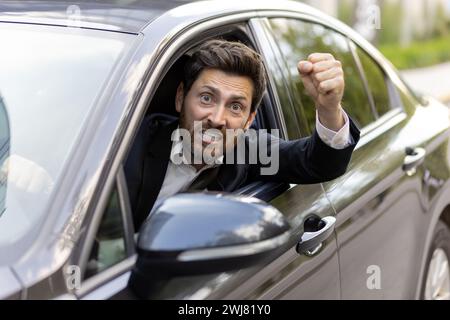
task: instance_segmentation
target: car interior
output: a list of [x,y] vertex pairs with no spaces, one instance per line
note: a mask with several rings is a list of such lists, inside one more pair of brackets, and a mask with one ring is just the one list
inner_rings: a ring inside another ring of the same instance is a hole
[[[205,41],[205,36],[199,41],[189,43],[190,47],[184,49],[180,53],[174,60],[170,67],[160,81],[160,83],[151,100],[144,119],[156,114],[174,117],[178,117],[179,113],[175,109],[175,99],[177,88],[183,76],[185,64],[189,58],[191,52],[199,43]],[[250,194],[265,201],[269,201],[288,188],[286,184],[261,182],[252,182],[235,192],[239,194]],[[265,129],[278,128],[268,92],[266,93],[260,106],[257,114],[251,128],[256,129]],[[249,38],[245,30],[245,26],[237,25],[239,26],[228,27],[226,31],[215,31],[207,38],[218,38],[233,41],[239,41],[255,49],[255,47]],[[142,138],[138,135],[134,143],[142,143]],[[134,156],[130,154],[129,157]]]

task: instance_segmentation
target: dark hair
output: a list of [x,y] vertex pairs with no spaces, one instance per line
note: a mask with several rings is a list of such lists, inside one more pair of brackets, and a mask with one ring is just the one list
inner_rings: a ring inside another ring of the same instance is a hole
[[217,40],[210,40],[201,45],[194,53],[187,62],[184,69],[184,93],[187,94],[191,87],[202,71],[206,68],[218,69],[225,72],[242,76],[247,76],[252,80],[254,88],[251,107],[251,112],[255,111],[261,102],[266,86],[265,69],[260,55],[250,48],[239,42],[235,42],[215,39]]

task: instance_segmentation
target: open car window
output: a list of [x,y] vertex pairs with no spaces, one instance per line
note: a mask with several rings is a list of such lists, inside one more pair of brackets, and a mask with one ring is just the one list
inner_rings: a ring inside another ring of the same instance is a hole
[[[130,195],[130,202],[133,212],[138,209],[138,198],[136,194],[142,191],[143,180],[146,173],[135,170],[139,165],[131,164],[139,162],[142,163],[145,151],[145,145],[149,142],[144,142],[146,133],[142,133],[143,126],[148,125],[148,120],[153,116],[162,116],[168,119],[175,119],[179,117],[179,113],[175,110],[175,102],[176,92],[179,84],[183,78],[184,66],[189,58],[190,50],[199,44],[194,42],[192,46],[179,54],[178,58],[170,63],[168,68],[161,80],[157,89],[154,93],[143,121],[139,132],[136,137],[125,165],[125,170],[127,178]],[[276,124],[273,112],[273,104],[270,98],[270,95],[266,93],[259,108],[256,116],[251,126],[254,129],[272,129]],[[269,183],[252,183],[249,188],[244,187],[234,192],[241,194],[246,194],[258,197],[259,194],[266,194],[262,199],[267,201],[274,197],[274,190],[280,194],[279,187],[275,188]],[[255,49],[249,38],[243,39],[242,32],[239,32],[239,36],[232,34],[211,37],[221,39],[239,41]],[[269,192],[264,191],[265,186],[272,191]]]

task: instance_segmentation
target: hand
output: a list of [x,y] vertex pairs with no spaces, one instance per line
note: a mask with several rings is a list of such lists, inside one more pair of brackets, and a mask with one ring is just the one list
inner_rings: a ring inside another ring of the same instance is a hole
[[345,124],[342,112],[341,103],[345,86],[343,69],[340,62],[334,59],[332,55],[328,53],[313,53],[308,58],[308,60],[299,62],[297,66],[299,73],[301,77],[307,93],[314,101],[319,117],[320,122],[326,127],[337,132]]

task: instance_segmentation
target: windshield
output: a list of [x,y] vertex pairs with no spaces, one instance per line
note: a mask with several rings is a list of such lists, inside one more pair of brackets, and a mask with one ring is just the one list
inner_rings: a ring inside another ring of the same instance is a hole
[[126,46],[136,36],[125,34],[77,28],[66,28],[46,26],[0,23],[0,37],[2,44],[0,51],[0,241],[0,247],[10,246],[21,238],[45,216],[45,210],[54,187],[61,175],[65,163],[85,120]]

